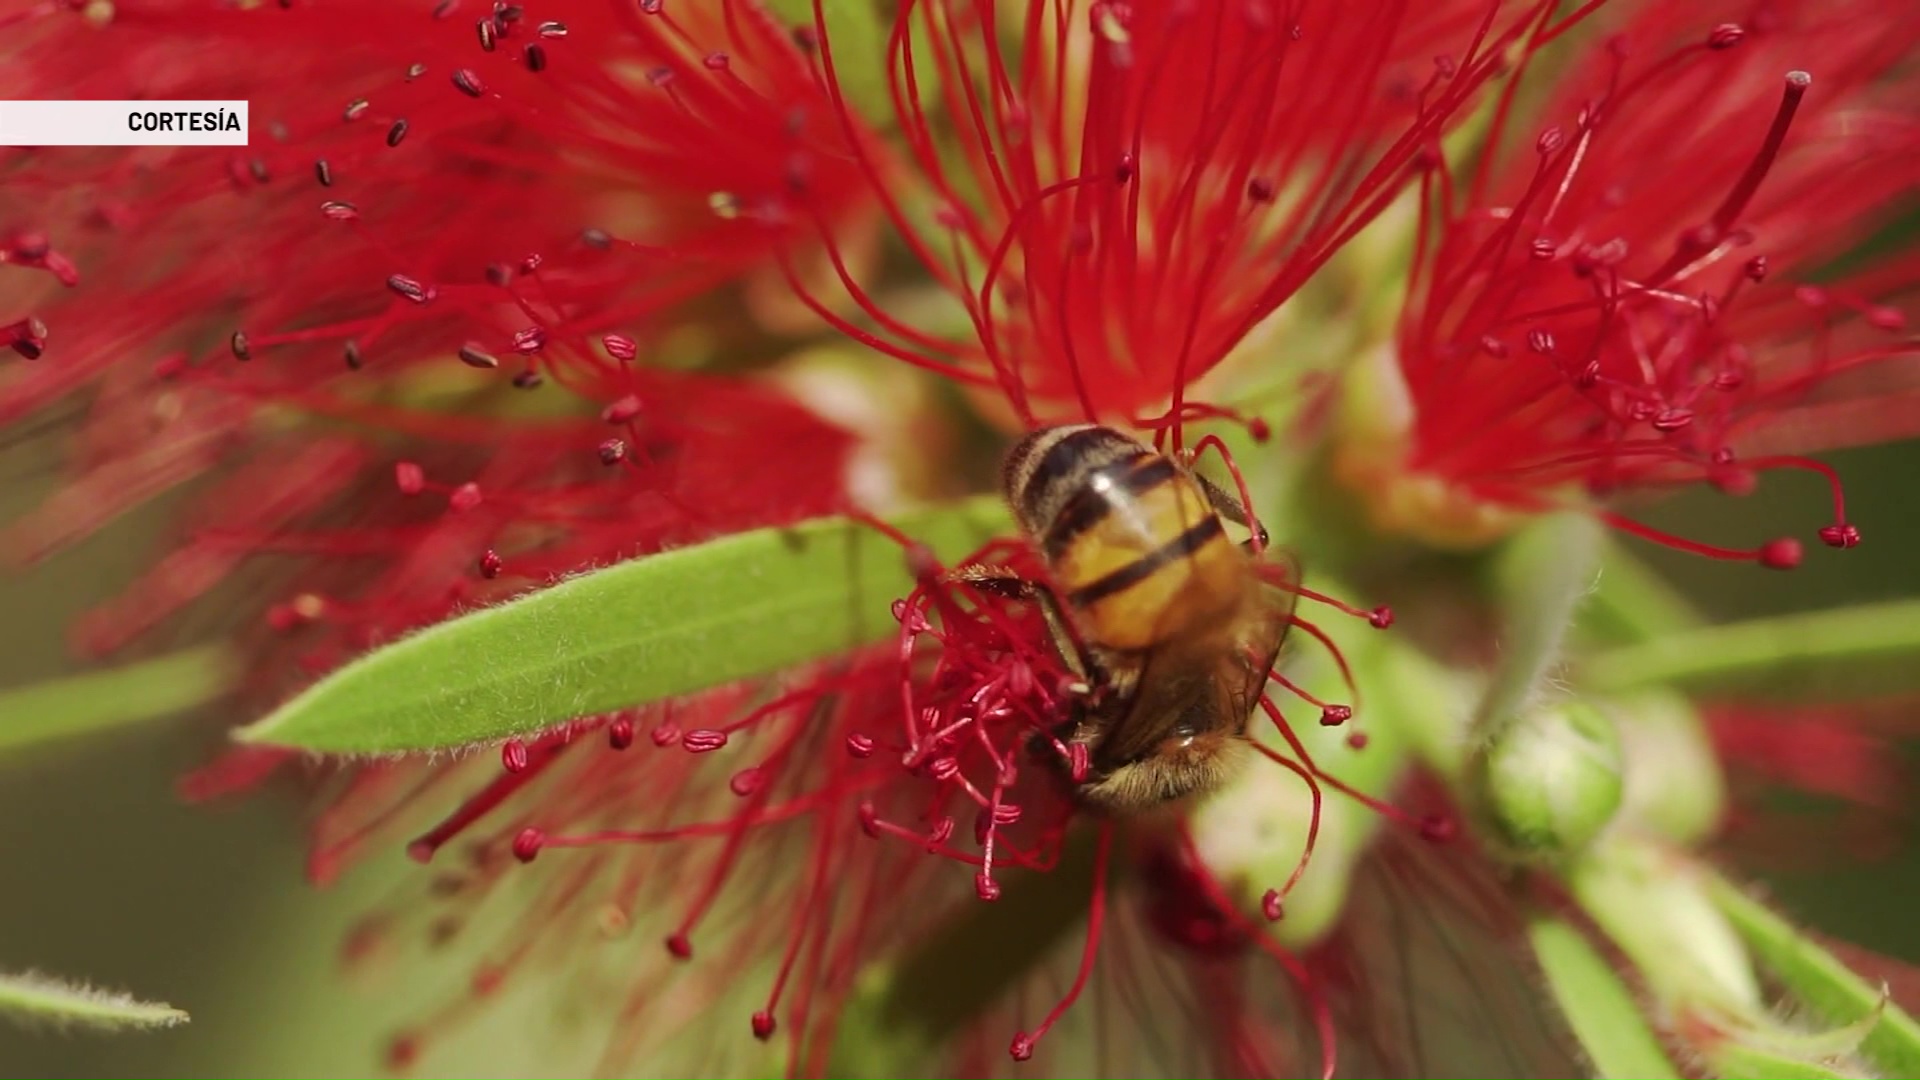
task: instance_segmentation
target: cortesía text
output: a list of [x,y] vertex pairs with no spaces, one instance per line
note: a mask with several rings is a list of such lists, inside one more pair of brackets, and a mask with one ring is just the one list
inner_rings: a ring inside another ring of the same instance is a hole
[[132,111],[128,117],[128,130],[133,131],[158,132],[236,132],[244,130],[237,112],[221,109],[205,111]]

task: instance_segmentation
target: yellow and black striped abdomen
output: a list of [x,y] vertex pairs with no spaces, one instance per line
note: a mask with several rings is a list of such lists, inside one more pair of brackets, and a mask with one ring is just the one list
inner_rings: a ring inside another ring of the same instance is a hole
[[1245,554],[1230,541],[1198,482],[1174,461],[1119,432],[1090,424],[1038,430],[1016,446],[1007,459],[1004,482],[1010,507],[1031,542],[1047,562],[1066,605],[1091,644],[1114,650],[1142,650],[1171,639],[1225,626],[1247,594],[1249,568]]

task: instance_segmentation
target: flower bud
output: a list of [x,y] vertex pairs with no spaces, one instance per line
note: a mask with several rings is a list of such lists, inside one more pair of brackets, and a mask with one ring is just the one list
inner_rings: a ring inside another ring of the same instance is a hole
[[1711,738],[1693,705],[1681,696],[1666,690],[1636,695],[1620,703],[1613,711],[1628,765],[1623,819],[1668,841],[1687,847],[1705,840],[1720,824],[1727,796],[1721,765]]
[[1480,794],[1487,824],[1500,843],[1521,858],[1561,859],[1582,851],[1613,821],[1624,800],[1625,778],[1620,739],[1610,718],[1593,706],[1577,701],[1567,701],[1523,715],[1491,737],[1479,761]]
[[1372,526],[1386,535],[1403,536],[1441,550],[1470,551],[1484,548],[1506,537],[1525,520],[1523,514],[1478,498],[1439,475],[1414,470],[1408,462],[1416,416],[1415,401],[1391,349],[1381,347],[1353,364],[1344,378],[1331,468],[1345,489],[1360,502]]

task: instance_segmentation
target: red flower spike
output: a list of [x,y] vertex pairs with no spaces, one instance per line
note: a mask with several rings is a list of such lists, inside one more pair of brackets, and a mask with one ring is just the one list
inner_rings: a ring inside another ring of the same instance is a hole
[[[1812,873],[1832,867],[1836,857],[1868,862],[1889,857],[1904,847],[1903,823],[1912,770],[1898,748],[1913,737],[1915,727],[1909,702],[1893,698],[1840,708],[1825,706],[1770,707],[1748,704],[1711,707],[1706,716],[1716,750],[1727,763],[1737,802],[1724,837],[1743,858],[1773,869]],[[1765,809],[1775,787],[1787,787],[1814,798],[1815,807],[1791,812]]]
[[[62,379],[0,382],[0,419],[93,383],[103,412],[82,458],[91,493],[40,517],[42,551],[98,526],[91,516],[240,462],[167,566],[99,620],[102,638],[124,643],[261,553],[293,557],[305,569],[274,614],[260,693],[271,694],[410,630],[567,573],[739,529],[843,508],[847,439],[769,392],[637,365],[643,343],[616,332],[775,253],[797,282],[788,223],[818,227],[852,286],[842,225],[876,194],[907,195],[907,182],[820,72],[852,70],[822,28],[791,37],[748,2],[568,9],[572,29],[502,8],[476,23],[354,2],[341,11],[194,10],[130,0],[83,72],[44,49],[22,77],[202,97],[238,87],[289,137],[199,172],[191,154],[98,154],[115,183],[68,184],[61,158],[23,170],[48,198],[73,204],[130,190],[128,252],[103,263],[114,295],[142,298],[100,325],[64,324],[61,344],[85,338]],[[1077,807],[1064,789],[1092,772],[1087,746],[1062,747],[1057,723],[1090,689],[1063,669],[1037,610],[948,582],[928,552],[908,543],[917,589],[901,601],[895,644],[667,705],[585,720],[502,748],[502,769],[381,764],[356,771],[314,827],[313,876],[324,880],[367,844],[400,844],[437,874],[426,901],[397,905],[378,925],[444,947],[509,873],[531,905],[474,970],[468,996],[410,1026],[393,1047],[407,1063],[520,970],[647,917],[685,973],[674,1008],[701,1009],[738,973],[778,956],[752,1034],[790,1033],[793,1073],[811,1073],[865,960],[938,933],[1020,872],[1050,870]],[[981,340],[944,354],[962,377],[1056,409],[1129,415],[1168,407],[1162,427],[1224,414],[1179,395],[1383,205],[1547,5],[1482,25],[1483,5],[1296,4],[1297,24],[1261,22],[1266,5],[1096,4],[1066,29],[1092,59],[1037,34],[1030,63],[996,55],[977,2],[902,4],[947,50],[914,58],[904,29],[893,41],[898,70],[935,64],[971,181],[943,176],[912,88],[897,88],[907,155],[951,207],[918,244],[954,242],[963,255],[928,262],[973,310]],[[1087,928],[1070,988],[1014,1048],[1030,1057],[1115,951],[1102,948],[1137,906],[1169,914],[1187,948],[1250,956],[1320,992],[1198,865],[1149,883],[1139,905],[1106,873],[1121,827],[1103,823]],[[400,373],[481,380],[509,353],[529,364],[512,383],[579,399],[543,416],[408,408]],[[610,1063],[631,1049],[668,967],[657,951],[616,1018]],[[251,782],[280,759],[250,751],[209,774],[208,788]],[[1265,701],[1296,757],[1275,756],[1315,792],[1332,786]],[[213,41],[232,48],[234,65],[210,75],[186,62]],[[288,414],[369,436],[281,435]],[[515,581],[474,578],[475,551],[512,565]],[[143,446],[119,436],[156,411],[171,419]],[[1277,582],[1383,628],[1392,618]],[[224,256],[182,267],[140,255],[220,250]],[[980,555],[1035,570],[1031,552],[1005,544]],[[641,724],[673,753],[626,752]],[[1268,1062],[1239,1032],[1220,1056]],[[876,315],[877,333],[943,346]],[[332,47],[349,25],[373,56]],[[1091,115],[1063,115],[1094,80]],[[139,354],[137,378],[106,362]],[[154,368],[172,376],[156,409]],[[1268,73],[1260,50],[1293,58]],[[1429,65],[1436,40],[1462,45]]]
[[[543,40],[550,62],[536,77],[509,54],[476,55],[471,28],[385,3],[256,8],[130,0],[94,22],[56,3],[9,22],[18,57],[5,73],[8,97],[248,99],[273,136],[238,154],[197,148],[66,149],[12,160],[8,183],[35,220],[0,240],[0,263],[48,271],[66,286],[33,319],[0,332],[0,341],[24,356],[42,351],[49,326],[67,353],[57,373],[0,380],[0,422],[109,383],[150,408],[153,395],[108,371],[135,362],[217,400],[162,401],[175,423],[206,434],[212,410],[238,429],[255,406],[320,412],[366,424],[380,391],[365,382],[451,355],[490,369],[505,350],[539,356],[540,366],[513,377],[517,387],[554,379],[605,405],[633,391],[599,350],[638,352],[619,328],[762,266],[772,248],[794,245],[788,221],[841,221],[865,212],[854,166],[806,55],[750,0],[722,0],[652,20],[612,3],[571,11],[572,35],[535,31],[541,20],[499,23],[497,34]],[[89,418],[105,451],[88,468],[133,470],[144,444],[107,435],[107,417]],[[724,189],[745,211],[724,219],[707,209],[713,192]],[[257,456],[245,439],[210,447],[225,461]],[[719,50],[738,58],[725,72],[711,72],[693,60]],[[671,86],[616,74],[674,68]],[[789,170],[803,160],[814,183],[796,193]],[[139,496],[126,489],[95,512],[118,511]],[[477,98],[416,74],[438,70]]]
[[[895,119],[905,144],[904,162],[859,133],[842,85],[843,69],[869,60],[835,55],[820,0],[814,0],[820,63],[864,172],[898,233],[934,277],[969,312],[976,339],[961,343],[930,336],[884,311],[844,270],[838,277],[873,328],[840,319],[792,273],[791,281],[815,311],[877,350],[968,384],[997,389],[1025,424],[1074,416],[1165,429],[1191,417],[1183,395],[1395,198],[1421,160],[1551,5],[1425,4],[1422,16],[1391,0],[1289,6],[1169,1],[1077,4],[1048,0],[1026,6],[1017,47],[1002,46],[1006,20],[988,0],[928,0],[900,5],[888,49]],[[911,43],[922,33],[941,43],[930,57]],[[954,130],[935,132],[935,116],[954,117]],[[931,205],[931,226],[907,208]]]
[[[1858,533],[1845,519],[1837,478],[1821,464],[1788,455],[1755,455],[1731,472],[1733,448],[1778,445],[1774,430],[1811,434],[1796,414],[1820,402],[1868,394],[1890,365],[1920,366],[1920,350],[1896,338],[1901,314],[1876,298],[1911,293],[1920,282],[1920,259],[1902,254],[1816,290],[1795,282],[1856,245],[1920,184],[1920,109],[1908,58],[1920,42],[1920,16],[1798,0],[1761,6],[1732,1],[1702,6],[1640,5],[1607,51],[1565,79],[1546,114],[1561,123],[1526,153],[1494,153],[1471,175],[1424,180],[1423,213],[1437,238],[1423,249],[1399,329],[1398,365],[1412,408],[1404,460],[1386,468],[1442,480],[1465,503],[1528,512],[1559,503],[1571,484],[1599,494],[1706,480],[1737,493],[1768,469],[1813,469],[1833,487],[1836,519],[1819,533],[1833,547]],[[1699,544],[1610,517],[1629,531],[1685,550],[1785,569],[1798,557],[1780,542],[1745,551]],[[1897,393],[1880,396],[1880,438],[1920,430],[1917,412]],[[1493,142],[1514,145],[1523,137],[1504,115]],[[1688,160],[1689,182],[1675,185],[1664,161]]]

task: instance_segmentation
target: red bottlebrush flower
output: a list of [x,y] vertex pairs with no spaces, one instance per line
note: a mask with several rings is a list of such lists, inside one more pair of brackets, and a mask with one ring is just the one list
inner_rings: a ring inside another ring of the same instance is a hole
[[[1451,4],[1412,6],[1388,0],[1358,4],[1044,2],[1028,5],[1017,19],[987,1],[931,0],[903,5],[889,41],[888,67],[905,162],[869,139],[856,140],[861,163],[901,238],[964,312],[972,334],[957,342],[912,327],[844,276],[873,327],[840,325],[879,350],[968,383],[993,387],[1022,420],[1074,418],[1165,428],[1189,414],[1183,395],[1397,197],[1410,171],[1552,5]],[[822,62],[837,94],[838,71],[868,58],[839,56],[823,41]],[[936,117],[952,118],[951,141]]]
[[[1723,703],[1707,711],[1706,717],[1716,750],[1731,767],[1741,796],[1734,819],[1728,823],[1728,843],[1755,865],[1786,863],[1800,868],[1830,866],[1839,845],[1849,857],[1866,860],[1891,856],[1911,840],[1911,816],[1905,803],[1914,777],[1901,747],[1914,735],[1911,698],[1844,705],[1779,706],[1748,702]],[[1791,791],[1826,803],[1828,813],[1786,812],[1768,805],[1767,795]]]
[[[669,311],[733,278],[763,270],[800,218],[830,228],[858,217],[865,204],[841,132],[804,49],[758,5],[733,0],[670,13],[635,5],[568,5],[564,22],[519,4],[473,19],[449,5],[264,6],[139,2],[76,9],[48,4],[11,25],[18,47],[4,77],[8,96],[250,100],[257,133],[248,149],[1,150],[15,217],[0,262],[49,272],[60,282],[5,332],[7,345],[38,363],[0,365],[0,421],[12,421],[92,386],[102,391],[89,408],[76,481],[57,506],[10,538],[14,556],[32,558],[215,464],[246,457],[265,415],[287,409],[381,427],[396,394],[416,404],[435,396],[424,382],[456,381],[452,365],[501,370],[494,381],[528,389],[549,378],[612,410],[634,390],[628,362],[657,344]],[[158,436],[128,441],[128,424]]]
[[[1382,519],[1446,542],[1477,542],[1500,527],[1500,512],[1553,506],[1581,487],[1594,494],[1704,480],[1743,491],[1757,472],[1786,467],[1832,472],[1804,458],[1749,452],[1811,400],[1873,387],[1888,363],[1916,364],[1905,315],[1882,298],[1912,293],[1920,264],[1903,255],[1829,281],[1822,270],[1902,207],[1920,176],[1920,122],[1908,58],[1920,37],[1920,18],[1828,3],[1639,4],[1609,43],[1563,80],[1545,111],[1548,122],[1524,147],[1504,103],[1481,165],[1463,176],[1432,169],[1423,184],[1423,242],[1395,345],[1398,377],[1363,378],[1346,471],[1384,495],[1375,503]],[[1613,518],[1631,530],[1693,551],[1787,567],[1798,561],[1799,541],[1779,540],[1747,552],[1708,548]],[[1875,433],[1914,432],[1913,410],[1882,399]],[[1836,479],[1834,520],[1818,534],[1833,547],[1858,542],[1840,506]],[[1383,480],[1390,471],[1438,486],[1422,494]]]
[[[396,804],[417,813],[476,771],[381,767],[355,773],[317,825],[312,870],[323,881],[370,841],[408,838],[414,859],[450,864],[461,883],[441,904],[378,913],[349,946],[357,951],[416,922],[430,940],[514,876],[535,883],[534,921],[480,947],[470,997],[451,1006],[453,1014],[477,1008],[529,965],[570,958],[596,939],[640,924],[654,943],[643,973],[623,972],[631,996],[600,1018],[612,1028],[601,1071],[643,1054],[691,1053],[706,1066],[768,1040],[790,1074],[826,1072],[835,1029],[869,961],[921,942],[960,905],[998,894],[994,866],[1050,867],[1057,859],[1068,802],[1021,737],[1051,708],[1060,674],[1034,611],[973,605],[950,588],[930,588],[900,606],[903,649],[925,634],[948,641],[931,675],[911,676],[899,648],[879,647],[789,676],[586,722],[507,749],[493,779],[479,784],[449,817],[416,833]],[[680,1051],[669,1048],[676,1026],[649,1023],[671,986],[673,1009],[738,1008],[739,1033]],[[398,1037],[395,1057],[415,1055],[451,1016],[443,1011]],[[932,853],[975,864],[976,875],[956,874]],[[936,604],[950,616],[937,630],[921,611]],[[767,919],[764,900],[778,894],[786,915]],[[902,714],[902,696],[918,689],[914,709]]]
[[[861,1050],[835,1038],[847,1020],[968,1032],[932,1042],[962,1075],[1001,1075],[1011,1059],[1070,1069],[1093,1067],[1076,1054],[1090,1046],[1137,1061],[1187,1062],[1204,1072],[1330,1070],[1335,1052],[1334,1009],[1302,961],[1268,937],[1197,858],[1183,828],[1137,827],[1088,821],[1068,790],[1085,767],[1054,735],[1064,699],[1083,692],[1061,662],[1037,605],[953,583],[917,549],[908,549],[922,584],[895,607],[900,641],[782,677],[577,723],[460,768],[378,765],[345,777],[315,828],[310,873],[324,883],[371,844],[399,845],[438,873],[431,903],[410,896],[371,915],[345,945],[348,963],[416,940],[437,951],[457,940],[472,967],[467,992],[400,1029],[388,1050],[392,1067],[408,1066],[519,980],[563,964],[575,979],[595,969],[590,947],[609,937],[638,936],[642,954],[621,960],[625,1000],[597,1017],[611,1028],[597,1069],[612,1073],[629,1060],[697,1060],[704,1069],[832,1074]],[[1211,1035],[1168,1047],[1150,1024],[1122,1040],[1076,1040],[1057,1052],[1046,1037],[1055,1026],[1086,1031],[1087,1013],[1118,1008],[1205,1015]],[[1173,964],[1179,983],[1141,988],[1145,1001],[1116,1003],[1099,965]],[[476,943],[469,928],[489,896],[517,887],[534,890],[512,925]],[[685,1043],[679,1027],[655,1020],[670,1007],[738,1018],[737,1037],[705,1024]],[[1340,952],[1356,999],[1381,958]],[[972,989],[950,987],[954,963],[1005,974]],[[1029,554],[998,542],[977,558],[1020,565]],[[876,965],[890,976],[881,1000],[869,989]],[[752,1037],[773,1044],[766,1058],[749,1058]],[[1144,881],[1123,886],[1122,865],[1138,866]],[[1300,1011],[1288,1020],[1272,1009],[1284,1000]],[[1228,992],[1243,977],[1260,991]],[[452,804],[437,822],[419,817]]]
[[[1440,147],[1486,86],[1566,31],[1553,3],[1106,3],[907,0],[886,43],[893,124],[867,124],[844,76],[882,61],[828,35],[825,0],[796,35],[748,0],[567,5],[566,24],[510,3],[470,20],[454,4],[255,8],[150,2],[95,8],[92,24],[55,5],[21,25],[55,43],[84,32],[92,50],[35,49],[9,76],[22,93],[248,98],[267,137],[241,155],[146,151],[8,155],[8,177],[40,207],[0,253],[63,289],[4,332],[23,361],[0,368],[0,421],[87,394],[74,483],[5,535],[15,557],[37,558],[187,479],[211,478],[169,554],[124,596],[83,621],[87,648],[120,649],[269,558],[292,566],[256,614],[255,696],[269,699],[398,635],[583,569],[749,528],[850,508],[852,440],[765,384],[639,363],[689,329],[734,339],[693,318],[721,285],[775,269],[823,320],[884,352],[994,394],[1025,423],[1071,414],[1181,435],[1185,421],[1228,414],[1187,395],[1418,178],[1443,178]],[[1074,793],[1089,763],[1061,734],[1074,700],[1113,689],[1070,672],[1039,604],[947,578],[909,537],[898,537],[918,583],[895,607],[899,641],[694,696],[585,718],[460,765],[371,764],[340,775],[314,828],[311,876],[324,883],[376,843],[430,865],[427,888],[375,914],[347,944],[349,961],[411,934],[470,963],[466,992],[399,1031],[388,1062],[403,1069],[543,963],[600,989],[589,943],[634,933],[600,1022],[603,1072],[689,1050],[704,1071],[848,1072],[847,1017],[927,1027],[926,1043],[969,1075],[1030,1059],[1077,1070],[1051,1033],[1106,1008],[1195,1018],[1165,1055],[1153,1023],[1087,1044],[1234,1075],[1332,1069],[1336,1047],[1361,1071],[1417,1071],[1421,1009],[1457,990],[1528,986],[1477,975],[1517,931],[1516,903],[1466,842],[1440,860],[1400,845],[1451,838],[1451,817],[1414,818],[1322,772],[1271,700],[1259,700],[1293,754],[1262,748],[1311,794],[1300,861],[1254,906],[1204,856],[1191,818],[1095,819]],[[1362,895],[1319,944],[1295,956],[1259,920],[1279,921],[1317,840],[1328,787],[1395,821],[1379,878],[1339,879]],[[851,246],[877,207],[971,327],[964,341],[911,325],[868,288]],[[256,782],[280,757],[252,750],[189,782],[202,795]],[[1702,159],[1732,179],[1724,233],[1753,203],[1750,180],[1789,161],[1766,150],[1759,165]],[[1587,157],[1553,144],[1561,199],[1599,215],[1613,202],[1583,189]],[[1617,86],[1612,104],[1641,102],[1727,34]],[[797,240],[818,244],[859,315],[822,303]],[[1774,334],[1764,306],[1736,322],[1724,289],[1703,328]],[[1034,551],[1002,541],[975,556],[1045,581]],[[1679,263],[1650,272],[1660,286],[1705,272],[1730,231]],[[1356,714],[1275,676],[1335,728]],[[1419,911],[1431,925],[1382,934],[1388,909]],[[1544,1033],[1513,1060],[1554,1060],[1560,1045]],[[734,1015],[733,1041],[685,1020]],[[1285,579],[1267,583],[1387,625]],[[1026,889],[1053,893],[1044,919],[1017,901]],[[1535,1020],[1539,998],[1490,1006]],[[1575,143],[1613,136],[1594,112]],[[1435,889],[1381,900],[1414,879]]]

